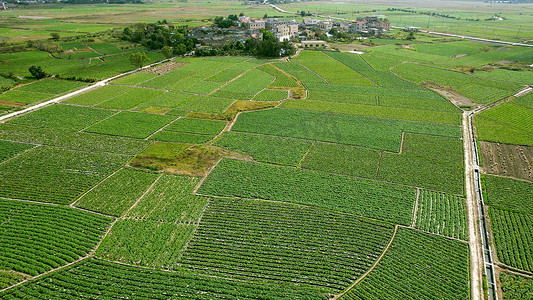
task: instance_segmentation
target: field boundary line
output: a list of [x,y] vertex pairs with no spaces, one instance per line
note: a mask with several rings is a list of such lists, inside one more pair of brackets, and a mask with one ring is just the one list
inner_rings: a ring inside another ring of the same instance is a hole
[[[92,105],[88,105],[88,106],[93,108],[97,108],[97,105],[99,105],[106,102],[114,99],[122,95],[127,93],[129,91],[125,91],[125,92],[120,93],[105,100],[99,102]],[[67,104],[66,102],[65,104]]]
[[405,137],[405,131],[402,131],[401,137],[400,148],[398,153],[401,154],[402,154],[403,150],[404,141]]
[[463,240],[458,238],[448,236],[438,233],[436,233],[412,227],[399,224],[397,226],[407,229],[408,229],[424,233],[437,236],[451,240],[452,240],[468,244],[468,241]]
[[401,225],[395,225],[395,228],[392,236],[388,244],[384,249],[382,253],[370,268],[360,277],[351,285],[345,290],[341,293],[334,296],[332,299],[335,300],[340,298],[346,294],[369,275],[378,265],[388,251],[393,242],[394,241],[398,231],[399,226]]
[[500,262],[496,262],[495,265],[499,268],[500,268],[502,272],[510,273],[513,274],[531,279],[533,279],[533,273],[532,273],[519,269],[509,266]]
[[179,261],[179,265],[181,266],[182,264],[181,260],[185,252],[188,248],[190,242],[193,238],[201,222],[203,216],[206,210],[210,203],[210,199],[207,199],[206,203],[203,208],[201,213],[197,220],[195,227],[189,238],[183,247],[181,252],[177,260]]
[[300,65],[309,71],[313,73],[323,80],[324,80],[325,83],[331,84],[331,82],[323,77],[315,71],[313,70],[301,63],[296,61],[295,63],[296,63]]
[[33,281],[42,277],[46,275],[60,270],[68,267],[84,260],[93,256],[92,254],[88,254],[88,255],[82,257],[74,261],[54,269],[53,269],[32,277],[31,278],[27,278],[24,280],[15,284],[0,290],[0,293],[2,293],[13,288],[14,288],[27,282]]
[[412,228],[415,228],[415,226],[417,218],[418,207],[420,195],[420,189],[421,188],[417,187],[416,199],[414,209],[413,219],[411,225]]
[[318,141],[313,141],[310,146],[306,152],[302,157],[298,163],[296,167],[301,169],[301,166],[304,161],[312,150],[317,142]]
[[[87,129],[104,121],[109,119],[114,116],[120,113],[122,111],[114,111],[114,113],[113,113],[107,117],[103,118],[103,119],[98,121],[98,122],[92,124],[78,131],[80,133]],[[67,103],[66,105],[68,105]]]
[[22,151],[18,153],[12,157],[9,158],[1,162],[0,161],[0,165],[2,165],[14,159],[23,154],[24,154],[29,151],[35,148],[43,146],[42,144],[23,143],[19,142],[11,141],[11,142],[25,144],[30,145],[34,145],[34,147],[29,148]]
[[145,140],[149,141],[150,138],[157,133],[163,131],[165,128],[169,126],[173,123],[182,118],[182,116],[177,116],[176,118],[159,129],[154,132],[144,139]]
[[[350,69],[357,74],[366,79],[372,83],[377,87],[384,87],[381,85],[376,83],[376,82],[369,78],[361,72],[349,66],[345,63],[337,59],[332,57],[326,53],[323,52],[325,52],[327,51],[319,51],[322,52],[325,54],[332,59],[344,65]],[[371,67],[375,73],[376,70],[375,70]],[[346,52],[342,52],[340,53],[344,53]]]
[[112,176],[119,172],[121,170],[125,168],[123,167],[120,168],[108,176],[103,179],[98,183],[80,196],[73,202],[67,206],[74,207],[75,207],[74,205],[83,197],[91,191],[97,187],[102,183],[108,179]]
[[[243,76],[251,70],[254,69],[256,69],[256,67],[255,67],[248,69],[236,77],[228,81],[227,81],[221,85],[217,88],[211,91],[210,93],[206,94],[205,95],[209,96],[220,90],[220,89],[234,81]],[[227,68],[223,70],[225,70],[229,69]],[[213,76],[216,75],[215,73]],[[234,98],[233,100],[235,100]]]
[[124,212],[122,214],[118,219],[123,219],[123,217],[127,215],[145,196],[152,190],[154,186],[160,179],[165,173],[162,172],[146,190],[135,202],[131,207]]
[[205,175],[197,184],[191,192],[191,194],[198,195],[197,192],[200,187],[209,175],[218,165],[222,160],[224,158],[220,157],[216,163],[211,167]]

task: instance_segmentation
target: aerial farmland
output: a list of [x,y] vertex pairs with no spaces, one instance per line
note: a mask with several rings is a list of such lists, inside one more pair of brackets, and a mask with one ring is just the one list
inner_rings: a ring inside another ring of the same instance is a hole
[[533,4],[525,2],[498,3],[474,1],[347,2],[309,1],[192,1],[176,2],[152,1],[28,3],[5,3],[0,18],[0,299],[413,299],[533,299]]

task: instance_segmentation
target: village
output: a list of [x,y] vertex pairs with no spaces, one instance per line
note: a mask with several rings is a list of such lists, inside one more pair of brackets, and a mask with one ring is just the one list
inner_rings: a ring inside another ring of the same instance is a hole
[[226,18],[218,17],[212,27],[200,27],[192,31],[188,36],[198,40],[202,46],[211,47],[220,47],[229,42],[237,41],[244,42],[251,38],[261,40],[265,30],[269,31],[281,42],[286,40],[295,43],[299,43],[304,48],[317,48],[326,46],[326,39],[333,37],[335,33],[341,33],[357,35],[362,38],[370,36],[379,36],[389,31],[391,27],[389,21],[382,15],[368,16],[360,18],[352,22],[327,19],[323,20],[310,17],[303,18],[301,22],[291,19],[272,18],[266,17],[261,19],[251,18],[241,14],[240,16],[235,15],[231,15]]

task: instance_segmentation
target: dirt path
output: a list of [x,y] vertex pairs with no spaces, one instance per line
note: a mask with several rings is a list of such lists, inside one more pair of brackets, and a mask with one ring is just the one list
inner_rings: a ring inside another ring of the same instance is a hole
[[399,225],[396,225],[394,231],[394,232],[388,244],[385,248],[382,253],[370,268],[359,278],[350,286],[344,291],[340,294],[335,295],[332,299],[336,300],[343,296],[359,283],[374,270],[385,255],[392,244],[398,231]]
[[481,300],[483,294],[482,292],[483,280],[482,274],[483,266],[480,233],[478,226],[479,215],[478,214],[478,208],[476,196],[476,188],[474,180],[474,168],[475,166],[473,150],[471,145],[472,139],[472,133],[469,121],[469,114],[465,111],[463,114],[463,130],[464,150],[465,160],[466,198],[468,225],[470,258],[471,297],[472,300]]

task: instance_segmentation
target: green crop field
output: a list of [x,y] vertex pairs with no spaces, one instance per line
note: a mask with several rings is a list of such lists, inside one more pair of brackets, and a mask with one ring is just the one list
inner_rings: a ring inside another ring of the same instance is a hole
[[89,132],[136,138],[145,138],[147,137],[173,120],[174,120],[174,116],[169,116],[157,115],[125,111],[117,114],[109,118],[86,129],[84,131]]
[[403,299],[418,299],[427,297],[441,299],[469,299],[468,245],[465,243],[446,239],[408,229],[400,228],[389,250],[375,270],[346,294],[342,299],[395,299],[399,297]]
[[10,198],[65,204],[69,204],[75,200],[83,193],[116,170],[127,161],[128,157],[123,155],[72,150],[45,146],[41,146],[32,149],[16,157],[1,165],[0,172],[2,179],[0,183],[0,196]]
[[114,114],[114,112],[106,110],[67,105],[56,104],[36,111],[12,120],[11,123],[35,127],[61,129],[78,131],[90,126]]
[[420,190],[420,195],[418,201],[417,217],[415,227],[422,230],[464,240],[466,240],[468,235],[467,233],[466,206],[465,199],[456,196],[424,190]]
[[[231,277],[261,282],[293,286],[301,286],[324,291],[340,291],[361,274],[376,259],[392,235],[392,226],[346,215],[338,214],[287,204],[239,200],[220,199],[210,201],[196,233],[183,256],[184,267],[192,271],[213,275],[223,274]],[[335,270],[328,269],[331,264],[338,266]],[[307,228],[314,228],[311,232]]]
[[258,294],[267,299],[327,299],[323,294],[297,289],[279,287],[268,285],[262,285],[224,279],[199,276],[183,273],[172,273],[156,270],[150,270],[122,265],[97,259],[91,258],[73,266],[46,276],[37,281],[20,286],[5,293],[5,297],[14,298],[42,297],[46,295],[58,299],[67,299],[87,296],[96,297],[129,297],[133,294],[141,298],[150,298],[157,297],[161,298],[174,297],[185,299],[202,299],[225,298],[255,299]]
[[270,200],[286,201],[341,211],[378,219],[387,220],[403,224],[410,224],[416,193],[415,189],[407,187],[358,178],[348,177],[286,167],[224,159],[210,175],[198,190],[199,194],[232,197],[258,198]]
[[[522,1],[403,1],[330,2],[324,0],[277,3],[280,8],[239,1],[145,1],[141,4],[130,1],[49,3],[8,3],[0,22],[0,299],[458,299],[489,298],[492,287],[501,299],[532,299],[533,245],[533,215],[531,173],[533,137],[533,93],[519,92],[532,84],[533,48],[424,32],[428,30],[533,44],[533,4]],[[31,107],[91,85],[86,91],[48,105]],[[355,34],[348,32],[372,20],[369,16],[378,17],[367,33]],[[297,27],[292,22],[300,23],[292,41],[278,43],[279,37]],[[308,48],[297,40],[325,41],[328,46]],[[265,32],[247,24],[246,18],[265,21]],[[485,207],[480,208],[475,193],[479,177]],[[488,247],[493,250],[492,265],[479,254]],[[149,60],[138,63],[132,54],[145,52]],[[494,267],[495,283],[484,272],[483,267]],[[475,239],[478,234],[488,235],[487,245]]]
[[147,189],[157,178],[156,174],[126,168],[120,170],[83,196],[76,202],[75,206],[89,210],[119,217],[128,209],[133,205],[136,200],[140,198]]
[[111,222],[111,218],[103,217],[69,208],[49,205],[36,204],[18,201],[0,199],[2,242],[0,246],[0,269],[5,270],[10,270],[34,276],[74,261],[90,252],[95,246]]
[[306,111],[287,109],[273,109],[268,110],[246,113],[240,115],[232,130],[237,131],[316,140],[321,141],[348,144],[391,151],[399,151],[401,139],[401,132],[405,131],[455,137],[461,137],[459,126],[444,125],[429,123],[366,117],[341,114]]

